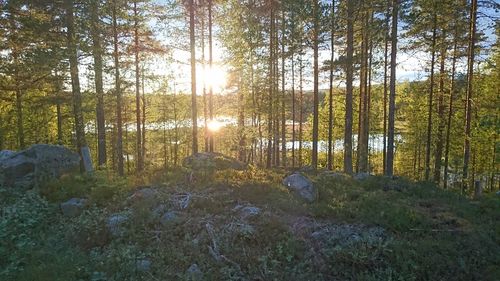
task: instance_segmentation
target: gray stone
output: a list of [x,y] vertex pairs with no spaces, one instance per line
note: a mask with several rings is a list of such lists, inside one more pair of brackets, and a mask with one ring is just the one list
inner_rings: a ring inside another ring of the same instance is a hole
[[283,185],[287,186],[291,190],[303,199],[309,202],[314,202],[317,197],[317,193],[316,189],[311,181],[306,177],[299,173],[295,173],[283,179]]
[[247,219],[252,218],[257,216],[261,213],[261,209],[257,207],[253,206],[249,206],[237,205],[234,209],[233,207],[233,211],[238,212],[241,219]]
[[108,218],[107,223],[106,225],[109,232],[114,236],[121,236],[125,232],[124,228],[124,224],[129,220],[128,216],[127,216],[123,214],[113,214]]
[[201,152],[187,157],[183,159],[182,165],[187,168],[190,168],[194,170],[224,170],[228,169],[243,170],[248,166],[244,163],[234,158],[224,155],[220,153],[206,152]]
[[497,191],[496,194],[498,196],[500,196],[500,191]]
[[25,150],[13,153],[7,152],[3,152],[4,156],[0,160],[0,185],[15,187],[34,187],[61,176],[68,173],[78,171],[80,164],[80,158],[78,154],[73,152],[65,147],[56,145],[36,144]]
[[15,152],[10,150],[1,150],[0,153],[0,161],[2,161],[2,160],[10,157],[15,154]]
[[144,272],[150,271],[152,263],[150,260],[146,259],[141,259],[136,261],[136,267],[137,271]]
[[135,201],[148,200],[153,198],[157,196],[158,195],[158,191],[150,187],[142,187],[134,192],[129,198],[131,200]]
[[361,172],[362,173],[358,173],[353,176],[354,179],[360,181],[361,181],[365,180],[371,176],[369,173]]
[[63,215],[69,217],[73,217],[79,215],[85,207],[87,202],[87,200],[82,198],[72,198],[67,201],[60,204],[61,212],[62,210]]
[[164,213],[160,219],[160,222],[162,226],[166,226],[174,224],[177,222],[178,222],[179,218],[178,214],[174,211],[169,211],[165,213]]
[[195,263],[194,263],[186,270],[186,274],[187,280],[192,281],[198,281],[203,280],[203,273],[200,269],[198,265]]

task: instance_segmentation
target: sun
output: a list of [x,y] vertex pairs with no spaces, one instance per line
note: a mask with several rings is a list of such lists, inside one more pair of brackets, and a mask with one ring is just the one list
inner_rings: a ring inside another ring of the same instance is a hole
[[210,69],[208,66],[205,68],[201,68],[199,71],[199,82],[201,86],[205,85],[207,92],[210,86],[212,86],[214,93],[218,93],[224,89],[226,85],[227,75],[225,70],[218,66],[214,66]]
[[220,130],[223,125],[223,124],[217,121],[217,120],[213,120],[209,122],[208,122],[207,126],[208,130],[214,133]]

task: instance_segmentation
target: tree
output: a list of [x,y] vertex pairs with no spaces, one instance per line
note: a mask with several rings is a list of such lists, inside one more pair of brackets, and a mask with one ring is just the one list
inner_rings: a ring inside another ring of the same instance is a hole
[[113,0],[112,5],[112,22],[113,44],[113,50],[115,77],[115,84],[116,106],[116,150],[117,164],[118,174],[123,177],[124,174],[123,151],[123,135],[122,112],[122,94],[120,73],[119,52],[118,32],[117,13],[117,0]]
[[82,99],[80,89],[77,49],[76,44],[76,38],[74,20],[74,5],[73,0],[65,0],[66,10],[66,19],[68,51],[73,99],[73,106],[75,122],[77,145],[78,151],[81,157],[81,171],[91,172],[93,168],[90,156],[90,152],[85,137],[85,126],[82,109]]
[[320,14],[318,0],[314,0],[313,7],[313,37],[312,41],[313,45],[313,59],[314,69],[313,80],[314,78],[313,87],[313,94],[314,98],[313,105],[313,117],[312,140],[312,151],[311,164],[314,169],[317,169],[318,163],[318,127],[319,121],[318,117],[319,97],[319,83],[318,79],[319,73],[318,65],[319,33],[319,12]]
[[192,127],[192,153],[194,154],[198,153],[198,138],[197,115],[197,111],[196,88],[196,64],[195,41],[195,9],[194,0],[189,0],[189,19],[190,41],[191,65],[191,95]]
[[348,174],[352,174],[352,144],[353,104],[353,69],[354,37],[354,6],[356,5],[355,1],[347,1],[347,11],[346,18],[347,16],[346,51],[345,67],[346,75],[346,94],[345,105],[346,111],[345,115],[344,136],[344,172]]
[[469,171],[470,151],[471,133],[472,105],[473,89],[474,67],[475,50],[476,36],[476,28],[477,6],[477,0],[471,0],[470,14],[469,39],[468,53],[467,72],[467,85],[465,125],[464,150],[463,164],[462,183],[462,192],[468,189]]
[[397,30],[398,16],[399,0],[393,0],[392,9],[391,53],[391,61],[390,65],[391,71],[390,84],[389,105],[388,128],[388,135],[387,160],[386,175],[388,176],[393,176],[394,156],[394,146],[395,112],[396,83],[396,69],[397,47]]

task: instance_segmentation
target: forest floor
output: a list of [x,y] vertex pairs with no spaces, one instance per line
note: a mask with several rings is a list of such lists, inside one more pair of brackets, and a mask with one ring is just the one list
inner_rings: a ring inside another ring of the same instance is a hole
[[[486,193],[480,200],[470,200],[452,191],[446,191],[427,184],[375,176],[357,180],[338,174],[322,173],[308,175],[319,191],[319,200],[313,203],[304,203],[280,183],[288,171],[250,169],[243,171],[223,171],[191,181],[185,170],[179,169],[145,174],[138,178],[121,179],[101,171],[91,177],[68,176],[48,184],[38,190],[0,189],[0,280],[289,280],[498,280],[500,273],[500,196]],[[88,199],[85,208],[78,215],[70,217],[62,214],[60,203],[74,197]]]

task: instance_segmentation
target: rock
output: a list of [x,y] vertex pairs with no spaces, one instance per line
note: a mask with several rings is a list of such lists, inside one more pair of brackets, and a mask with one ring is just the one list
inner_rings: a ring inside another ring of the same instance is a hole
[[194,263],[186,270],[186,274],[187,280],[194,281],[198,281],[203,280],[203,273],[200,269],[196,263]]
[[371,227],[363,225],[349,224],[334,224],[325,226],[320,229],[315,231],[311,234],[311,238],[321,244],[326,244],[335,245],[338,249],[348,247],[357,244],[362,244],[368,246],[378,245],[383,240],[387,239],[387,235],[383,228],[379,227]]
[[246,219],[251,218],[257,216],[261,213],[261,209],[257,207],[253,206],[249,206],[237,205],[233,210],[234,212],[238,212],[241,219]]
[[179,218],[178,214],[174,211],[168,211],[161,216],[160,221],[160,222],[162,226],[166,226],[174,224],[177,222],[178,222]]
[[144,272],[150,271],[152,263],[150,260],[146,259],[141,259],[136,261],[136,267],[137,271]]
[[204,170],[208,171],[213,170],[224,170],[229,169],[242,170],[246,169],[246,164],[234,158],[219,153],[205,152],[201,152],[187,157],[183,159],[182,165],[187,168],[190,168],[194,170]]
[[497,191],[496,194],[498,196],[500,196],[500,191]]
[[152,213],[155,218],[159,218],[166,212],[167,208],[168,207],[164,204],[159,204],[159,205],[153,208]]
[[365,180],[371,176],[369,173],[361,172],[362,173],[358,173],[353,176],[354,179],[360,181],[361,181]]
[[128,216],[127,216],[123,214],[113,214],[108,218],[107,223],[107,227],[109,232],[114,236],[121,236],[125,231],[123,225],[129,220]]
[[3,157],[0,157],[0,185],[15,187],[34,187],[71,172],[78,171],[80,166],[80,158],[78,154],[73,152],[64,146],[40,144],[36,144],[27,149],[17,152],[2,152]]
[[2,161],[2,160],[10,157],[15,154],[15,152],[10,150],[1,150],[0,153],[0,161]]
[[150,187],[142,187],[135,191],[129,198],[129,200],[135,201],[135,202],[143,200],[148,200],[153,198],[157,196],[158,195],[158,191],[157,190]]
[[86,205],[87,201],[86,199],[78,198],[72,198],[67,201],[60,204],[61,212],[62,210],[63,215],[69,217],[73,217],[79,215]]
[[316,200],[317,192],[311,181],[300,173],[295,173],[283,179],[283,185],[287,186],[291,190],[302,198],[308,202],[312,202]]

